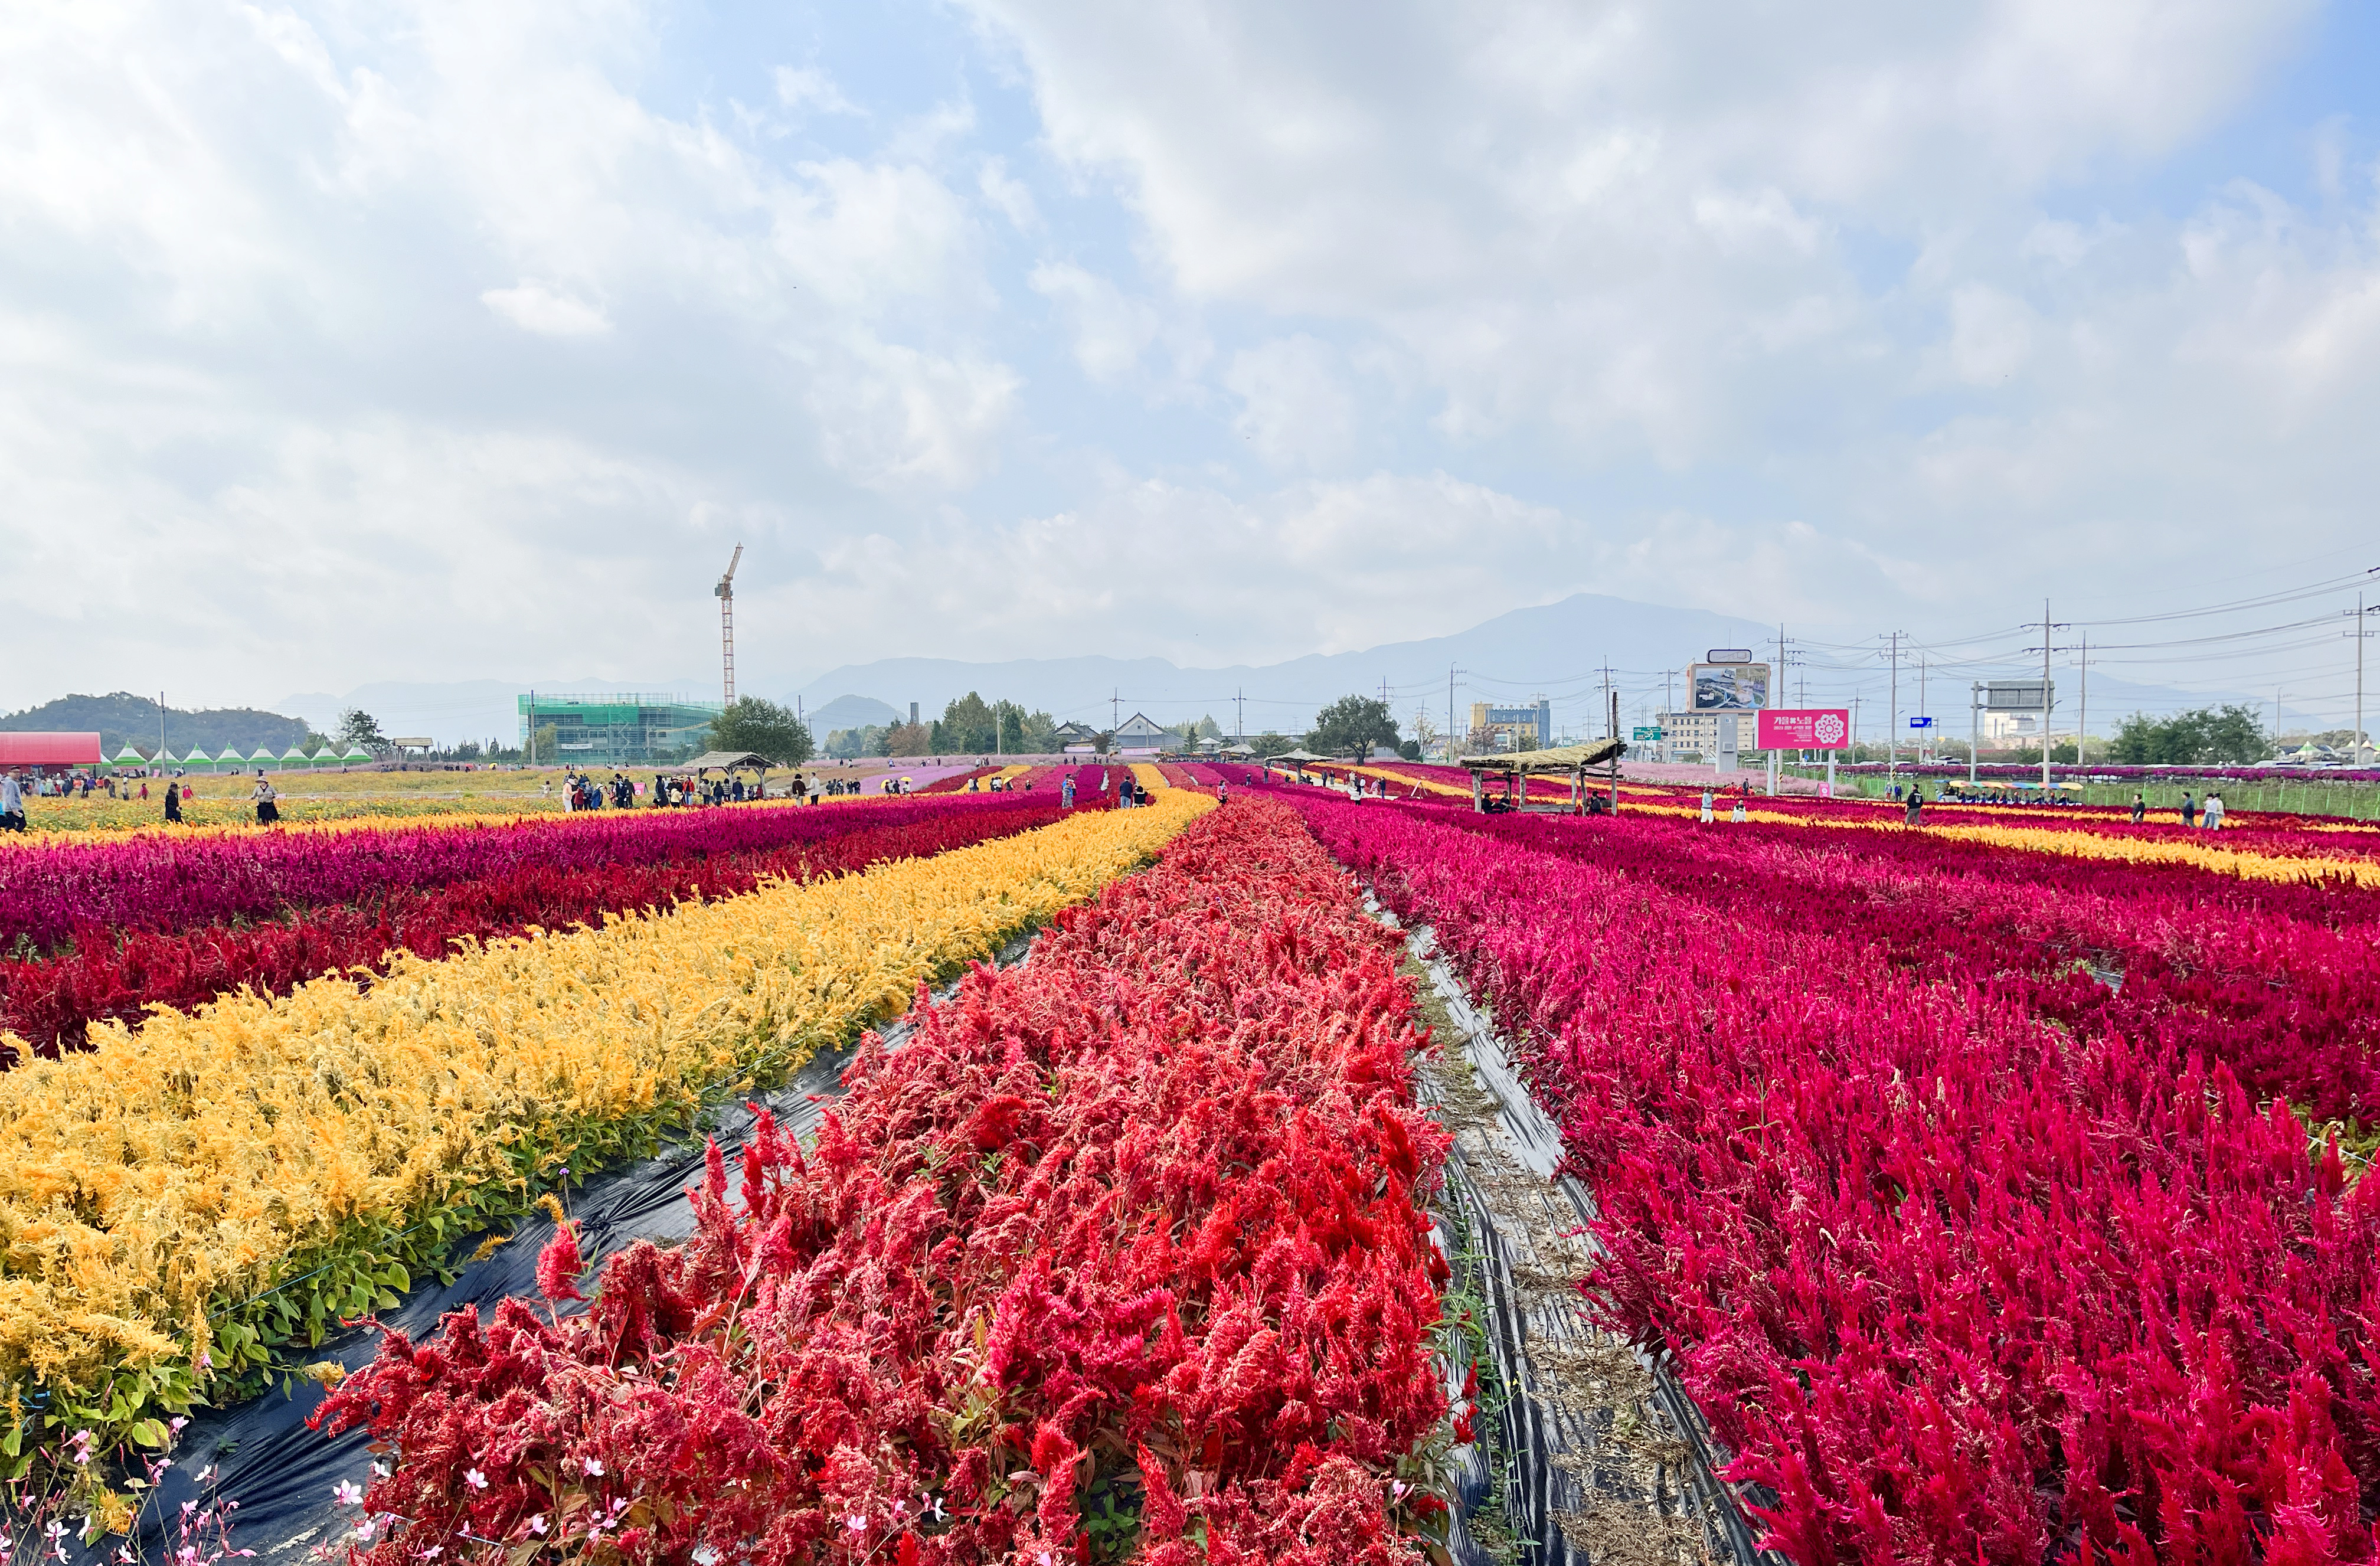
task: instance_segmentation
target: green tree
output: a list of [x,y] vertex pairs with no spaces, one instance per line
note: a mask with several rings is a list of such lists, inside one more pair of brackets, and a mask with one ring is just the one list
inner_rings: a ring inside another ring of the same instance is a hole
[[1259,757],[1269,757],[1284,754],[1300,747],[1300,740],[1274,732],[1268,732],[1249,737],[1246,742]]
[[2124,720],[2109,747],[2109,759],[2129,765],[2197,765],[2263,760],[2270,752],[2270,741],[2252,707],[2228,703],[2219,709],[2202,708],[2174,714],[2161,721],[2137,712]]
[[1322,710],[1305,741],[1307,747],[1320,755],[1336,757],[1364,754],[1374,745],[1395,747],[1399,742],[1399,731],[1386,701],[1352,694],[1342,698]]
[[999,734],[994,710],[977,693],[972,691],[949,702],[941,718],[933,726],[930,742],[934,753],[974,753],[986,756],[999,748]]
[[728,705],[710,725],[710,748],[722,751],[747,751],[766,758],[779,766],[800,766],[813,755],[812,736],[805,724],[790,709],[759,697],[746,696]]
[[370,753],[386,747],[387,742],[374,717],[359,709],[350,708],[342,712],[337,738],[343,746],[358,747]]
[[1021,727],[1022,742],[1019,748],[1024,754],[1046,754],[1059,751],[1060,746],[1056,734],[1057,722],[1048,711],[1038,710],[1023,716]]
[[1104,756],[1110,753],[1115,736],[1113,730],[1099,732],[1094,738],[1094,749],[1097,754]]
[[932,736],[928,725],[921,723],[899,723],[887,728],[884,733],[882,754],[892,757],[917,757],[934,753],[929,748]]

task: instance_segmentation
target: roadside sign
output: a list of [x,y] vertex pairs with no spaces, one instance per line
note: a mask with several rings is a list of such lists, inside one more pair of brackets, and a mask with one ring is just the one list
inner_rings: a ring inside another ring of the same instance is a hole
[[1658,743],[1662,739],[1664,731],[1659,726],[1634,726],[1632,732],[1632,743]]
[[1850,710],[1827,709],[1806,710],[1765,709],[1758,713],[1756,742],[1760,749],[1840,749],[1850,747]]
[[1908,726],[1912,729],[1926,729],[1935,725],[1935,719],[1930,716],[1911,716],[1908,721]]

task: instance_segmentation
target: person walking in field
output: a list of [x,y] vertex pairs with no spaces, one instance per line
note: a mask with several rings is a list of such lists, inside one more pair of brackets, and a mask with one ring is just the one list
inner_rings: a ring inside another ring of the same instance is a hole
[[22,832],[27,830],[21,784],[14,771],[0,772],[0,829]]
[[251,795],[255,804],[258,825],[274,825],[278,819],[275,791],[261,769]]
[[1748,819],[1745,804],[1742,798],[1739,796],[1731,805],[1730,823],[1743,823]]
[[1070,772],[1062,781],[1061,790],[1062,795],[1062,808],[1071,809],[1075,802],[1075,787],[1073,776]]
[[1912,783],[1907,795],[1905,810],[1905,825],[1913,827],[1919,825],[1924,799],[1922,785]]
[[2144,820],[2146,809],[2144,794],[2137,792],[2131,807],[2131,820],[2133,824],[2142,824]]
[[1702,793],[1700,802],[1700,819],[1703,824],[1711,824],[1714,819],[1714,797],[1711,790],[1706,786]]
[[2195,825],[2197,814],[2197,805],[2192,795],[2186,792],[2180,805],[2180,813],[2181,822],[2187,829]]
[[2211,792],[2205,800],[2203,822],[2204,830],[2215,831],[2220,829],[2224,813],[2224,806],[2219,795]]

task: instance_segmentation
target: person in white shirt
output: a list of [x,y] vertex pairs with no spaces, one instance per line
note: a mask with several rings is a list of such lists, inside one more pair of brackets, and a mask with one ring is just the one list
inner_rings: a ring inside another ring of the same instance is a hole
[[12,771],[0,774],[0,830],[11,830],[20,832],[27,830],[21,785],[16,774]]
[[2220,830],[2225,807],[2219,795],[2211,792],[2204,801],[2203,815],[2203,825],[2207,830]]

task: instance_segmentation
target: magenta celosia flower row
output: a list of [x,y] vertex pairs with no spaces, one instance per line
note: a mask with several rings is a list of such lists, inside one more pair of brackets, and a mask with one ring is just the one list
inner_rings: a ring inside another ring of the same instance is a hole
[[1523,1043],[1539,1093],[1599,1207],[1593,1297],[1614,1324],[1669,1352],[1765,1506],[1775,1545],[1796,1561],[2371,1561],[2380,1550],[2380,1179],[2349,1184],[2335,1140],[2312,1152],[2290,1102],[2372,1111],[2370,1032],[2374,894],[2335,888],[2257,889],[2197,871],[2145,871],[1882,834],[1792,828],[1717,833],[1675,820],[1514,821],[1336,803],[1320,795],[1300,802],[1320,837],[1406,918],[1430,925],[1465,978]]
[[[518,1301],[455,1315],[425,1343],[395,1337],[317,1415],[334,1426],[368,1422],[395,1463],[365,1499],[372,1566],[410,1566],[421,1560],[939,1563],[1134,1558],[1151,1566],[1418,1566],[1413,1537],[1440,1508],[1405,1466],[1450,1412],[1430,1348],[1443,1272],[1420,1203],[1436,1185],[1447,1142],[1413,1103],[1408,1057],[1418,1044],[1395,951],[1288,807],[1238,801],[1185,832],[1154,868],[1062,917],[1024,967],[973,973],[896,1053],[867,1045],[807,1155],[766,1124],[743,1156],[740,1203],[714,1147],[692,1240],[671,1251],[639,1244],[605,1263],[591,1309],[558,1320]],[[555,1305],[578,1297],[580,1259],[567,1229],[541,1257],[540,1283]]]

